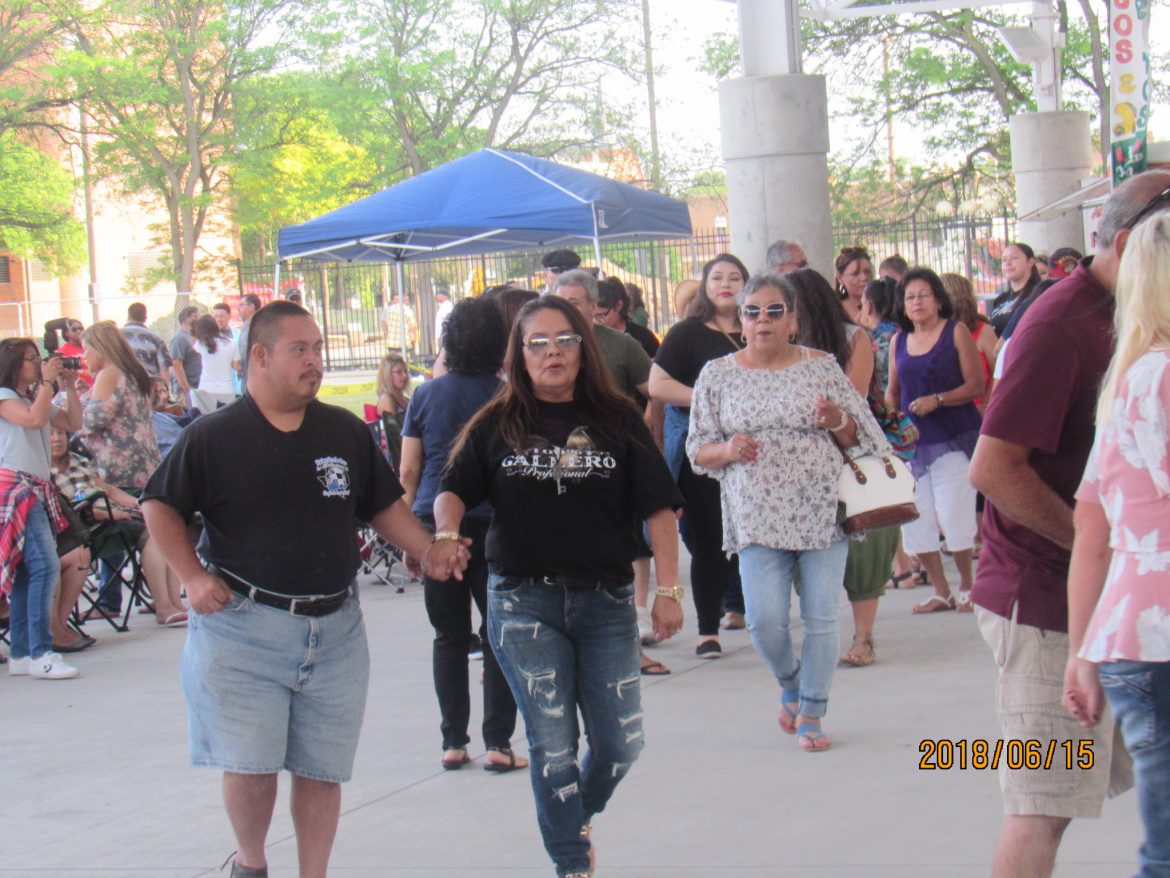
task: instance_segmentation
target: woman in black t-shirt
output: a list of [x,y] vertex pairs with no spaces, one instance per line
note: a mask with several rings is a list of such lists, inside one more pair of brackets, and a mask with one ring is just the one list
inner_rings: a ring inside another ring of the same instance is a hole
[[[465,511],[488,499],[493,511],[485,547],[491,574],[488,585],[488,631],[500,665],[524,717],[532,761],[532,784],[543,841],[561,877],[583,878],[593,870],[589,822],[602,809],[642,748],[639,655],[631,566],[636,553],[631,520],[646,519],[654,552],[659,586],[653,614],[655,635],[667,639],[682,627],[674,509],[681,501],[668,470],[637,410],[614,386],[591,331],[577,310],[558,297],[547,296],[523,307],[509,337],[507,386],[473,418],[458,437],[435,504],[436,540],[456,539]],[[578,704],[584,719],[590,749],[578,763]]]
[[727,558],[722,547],[723,524],[719,485],[714,479],[694,474],[685,453],[692,388],[706,363],[741,349],[741,327],[735,298],[749,277],[745,265],[732,254],[720,254],[703,266],[699,288],[688,316],[674,326],[663,341],[650,372],[649,385],[652,398],[666,404],[664,430],[665,456],[687,505],[681,531],[691,557],[691,584],[698,622],[699,639],[696,654],[703,658],[717,658],[722,654],[719,638],[720,620],[726,601],[727,627],[744,628],[743,599],[736,557]]
[[1016,242],[1006,245],[1003,254],[1003,269],[1006,283],[991,304],[990,320],[997,336],[1002,338],[1009,320],[1017,306],[1026,299],[1041,280],[1032,248],[1027,244]]

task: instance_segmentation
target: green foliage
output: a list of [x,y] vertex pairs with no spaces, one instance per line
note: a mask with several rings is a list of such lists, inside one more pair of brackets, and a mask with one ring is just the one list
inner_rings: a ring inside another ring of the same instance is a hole
[[234,145],[232,135],[233,92],[251,77],[266,71],[277,61],[280,38],[288,24],[292,0],[109,0],[94,9],[94,22],[75,28],[76,50],[63,55],[60,67],[87,96],[83,106],[94,124],[94,168],[128,193],[149,193],[162,201],[168,220],[163,238],[172,255],[171,274],[179,290],[190,289],[200,239],[211,210],[221,197],[225,166]]
[[[619,34],[632,23],[632,6],[597,0],[383,0],[377,3],[342,0],[316,22],[309,38],[318,67],[335,82],[336,126],[377,159],[383,184],[419,173],[474,149],[489,145],[547,155],[568,147],[595,142],[598,119],[609,121],[599,88],[602,71],[636,69]],[[336,15],[347,23],[346,39],[337,40]]]
[[256,78],[236,90],[236,136],[239,146],[230,159],[229,178],[246,261],[268,261],[275,247],[275,235],[281,226],[302,222],[376,190],[378,179],[377,163],[366,150],[343,136],[329,110],[330,94],[329,82],[312,73],[296,72]]
[[57,275],[67,275],[82,265],[86,256],[84,227],[74,216],[72,208],[74,189],[72,178],[55,159],[36,148],[20,141],[12,132],[0,134],[0,221],[0,243],[9,251],[20,256],[37,258]]

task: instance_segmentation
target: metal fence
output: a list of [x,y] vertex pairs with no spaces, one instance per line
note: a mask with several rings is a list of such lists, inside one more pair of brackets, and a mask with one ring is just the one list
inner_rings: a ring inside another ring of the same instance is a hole
[[[386,338],[382,319],[391,294],[399,292],[393,266],[377,263],[325,263],[305,259],[282,264],[282,293],[295,286],[301,290],[304,303],[317,316],[326,339],[327,370],[374,368],[389,345],[397,347],[397,341]],[[899,223],[842,225],[834,229],[834,246],[866,245],[876,262],[897,252],[911,263],[969,276],[979,293],[989,293],[1001,282],[1001,258],[1004,245],[1013,239],[1016,219],[1006,216],[911,219]],[[544,283],[540,260],[544,249],[447,258],[408,264],[405,268],[406,299],[413,308],[419,328],[419,341],[411,359],[425,366],[435,352],[434,295],[442,289],[456,300],[496,284],[514,282],[537,290]],[[676,319],[671,305],[673,288],[684,279],[698,276],[703,262],[731,247],[726,230],[702,231],[685,240],[608,244],[602,247],[602,271],[642,288],[651,328],[662,334]],[[240,293],[256,292],[266,299],[272,291],[273,265],[240,265]],[[585,265],[597,262],[591,247],[577,248]]]
[[[374,368],[393,341],[387,339],[383,319],[390,294],[398,290],[393,266],[376,263],[327,263],[305,260],[282,264],[281,293],[299,287],[303,301],[321,325],[325,340],[326,368],[332,371]],[[1003,246],[1014,238],[1016,223],[1011,216],[910,219],[895,223],[842,225],[833,229],[835,246],[865,245],[876,263],[897,252],[909,262],[966,275],[979,293],[989,293],[1000,283]],[[448,258],[406,265],[405,290],[419,327],[419,338],[411,359],[416,367],[428,366],[435,352],[434,294],[443,289],[455,299],[478,294],[494,284],[513,282],[537,289],[544,283],[540,261],[543,249]],[[671,297],[676,283],[698,275],[704,262],[731,247],[727,230],[701,231],[684,240],[607,244],[602,247],[602,271],[641,288],[652,328],[661,334],[675,321]],[[273,264],[238,265],[239,290],[179,295],[172,294],[100,296],[96,316],[123,324],[129,302],[146,302],[151,324],[167,338],[174,332],[176,311],[184,305],[227,301],[234,309],[240,295],[253,292],[266,302],[273,297]],[[87,299],[68,300],[38,294],[31,303],[0,303],[0,336],[21,334],[39,337],[45,321],[65,314],[91,323],[94,309]],[[597,262],[591,246],[577,249],[587,266]]]

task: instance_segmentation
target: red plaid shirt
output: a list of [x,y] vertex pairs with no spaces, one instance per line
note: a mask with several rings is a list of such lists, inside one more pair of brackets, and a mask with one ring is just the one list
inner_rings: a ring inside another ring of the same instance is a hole
[[68,524],[61,509],[56,492],[52,485],[24,472],[0,468],[0,593],[8,596],[14,584],[17,568],[22,558],[27,518],[35,502],[39,500],[44,504],[54,533],[58,534],[67,528]]

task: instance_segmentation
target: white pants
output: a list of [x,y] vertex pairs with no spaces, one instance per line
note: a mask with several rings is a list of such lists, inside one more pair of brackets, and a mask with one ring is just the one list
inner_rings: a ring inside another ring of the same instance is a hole
[[976,490],[970,483],[968,476],[970,460],[964,453],[956,451],[945,454],[928,467],[926,474],[916,481],[915,500],[920,515],[917,520],[902,526],[903,546],[907,553],[937,552],[939,548],[938,536],[940,531],[944,534],[947,547],[952,552],[973,549],[977,530],[976,505]]

